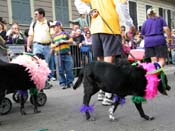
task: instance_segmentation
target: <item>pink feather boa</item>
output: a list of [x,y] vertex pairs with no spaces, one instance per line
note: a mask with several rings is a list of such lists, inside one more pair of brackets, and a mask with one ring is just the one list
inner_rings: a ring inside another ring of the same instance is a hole
[[50,69],[48,68],[48,64],[44,61],[46,60],[42,60],[37,57],[33,57],[28,55],[20,55],[18,56],[11,61],[11,63],[15,63],[23,66],[27,68],[26,69],[30,74],[31,80],[35,81],[34,82],[34,83],[39,90],[43,89],[45,87],[45,83],[48,78],[49,72],[50,74]]
[[[146,76],[147,82],[146,91],[145,89],[145,94],[144,98],[148,99],[152,99],[157,95],[158,91],[158,86],[160,79],[158,79],[157,74],[148,74],[147,72]],[[155,69],[155,67],[153,63],[141,63],[141,64],[146,71],[149,72],[154,71]]]

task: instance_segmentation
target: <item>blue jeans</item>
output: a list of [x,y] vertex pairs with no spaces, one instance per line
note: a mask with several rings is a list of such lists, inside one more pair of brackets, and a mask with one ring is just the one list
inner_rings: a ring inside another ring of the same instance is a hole
[[82,63],[84,67],[86,64],[86,55],[88,59],[88,63],[92,62],[92,52],[90,51],[86,52],[83,52],[82,55]]
[[33,43],[33,53],[34,55],[38,54],[42,54],[44,57],[47,63],[49,63],[50,55],[50,45],[42,45],[37,43]]
[[74,79],[73,71],[72,67],[73,69],[73,60],[71,55],[57,55],[58,63],[59,77],[58,76],[59,84],[62,85],[66,85],[64,86],[71,84],[69,83],[73,83]]
[[51,53],[50,56],[49,63],[49,67],[51,71],[50,75],[49,76],[50,78],[55,77],[55,68],[56,70],[55,63],[55,57],[54,53]]
[[175,50],[172,49],[171,52],[172,60],[172,64],[175,64]]

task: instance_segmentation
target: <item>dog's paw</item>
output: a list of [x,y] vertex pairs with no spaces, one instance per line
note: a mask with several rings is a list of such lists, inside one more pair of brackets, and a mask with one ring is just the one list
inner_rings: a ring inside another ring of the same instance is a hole
[[95,121],[96,120],[95,117],[92,117],[88,120],[91,121]]
[[26,115],[27,114],[24,110],[23,112],[22,110],[21,115]]
[[114,115],[110,114],[109,117],[110,120],[112,121],[116,120],[115,119]]
[[27,114],[24,109],[21,109],[20,111],[21,115],[26,115]]
[[143,118],[146,120],[154,120],[156,118],[149,116],[145,115]]
[[154,117],[149,117],[149,120],[154,120],[156,118]]
[[35,108],[34,112],[35,114],[40,113],[42,112],[40,110],[36,110]]

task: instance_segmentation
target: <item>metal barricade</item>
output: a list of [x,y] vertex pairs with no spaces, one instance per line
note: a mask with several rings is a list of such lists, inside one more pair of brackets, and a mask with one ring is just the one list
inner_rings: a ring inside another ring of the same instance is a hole
[[18,55],[23,54],[21,53],[25,52],[25,48],[24,45],[14,44],[7,44],[9,45],[5,45],[8,47],[7,52],[7,57],[9,61],[13,60],[11,59]]
[[[78,45],[70,45],[71,54],[73,61],[73,72],[75,77],[77,77],[79,73],[80,70],[87,64],[91,62],[93,58],[92,55],[92,51],[90,56],[89,57],[89,52],[80,52],[80,49]],[[59,58],[57,58],[58,57],[56,54],[55,58],[56,56],[56,73],[57,78],[59,77],[58,66],[59,62]]]
[[79,74],[79,72],[81,69],[82,68],[87,64],[91,62],[92,60],[92,55],[89,56],[89,52],[81,52],[79,46],[77,45],[72,45],[70,46],[71,50],[71,54],[73,59],[74,67],[73,65],[73,70],[75,77]]

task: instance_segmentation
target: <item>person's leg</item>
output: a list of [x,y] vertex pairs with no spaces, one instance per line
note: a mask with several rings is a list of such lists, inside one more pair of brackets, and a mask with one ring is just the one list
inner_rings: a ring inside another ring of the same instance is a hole
[[97,57],[97,61],[102,61],[103,62],[104,61],[104,57]]
[[[119,35],[107,35],[103,36],[102,34],[101,38],[103,42],[104,57],[104,61],[109,63],[113,64],[115,63],[115,59],[117,55],[121,55],[122,48],[121,43],[121,36]],[[109,93],[105,92],[105,96],[103,100],[102,104],[107,106],[112,104],[113,103],[112,98],[113,97],[112,93]]]
[[66,89],[66,83],[67,81],[65,75],[65,69],[64,56],[62,56],[58,57],[62,60],[59,60],[60,62],[58,66],[59,74],[59,79],[58,77],[59,82],[59,86],[60,85],[62,89]]
[[51,59],[50,46],[49,45],[47,46],[43,46],[43,54],[47,63],[49,64],[50,59]]
[[[121,43],[121,37],[118,35],[105,35],[103,36],[102,34],[101,38],[104,43],[103,42],[104,58],[104,62],[108,62],[109,63],[114,64],[115,60],[115,58],[117,55],[121,55],[121,48],[122,50]],[[113,97],[112,93],[109,93],[105,92],[105,96],[102,102],[102,104],[108,106],[108,105],[112,105],[113,101],[112,102],[112,97]]]
[[[92,49],[94,58],[97,58],[97,61],[104,61],[103,48],[101,41],[99,38],[100,38],[99,35],[100,34],[93,34],[92,37],[92,41],[93,45],[92,43]],[[101,90],[98,92],[98,97],[96,98],[100,101],[101,101],[105,98],[104,97],[105,92]]]
[[[103,101],[105,94],[105,92],[101,90],[99,90],[98,95],[98,99],[97,97],[98,101]],[[97,61],[102,61],[103,62],[104,61],[104,57],[97,57]]]
[[166,64],[166,59],[168,56],[168,49],[166,44],[162,44],[164,45],[160,45],[156,47],[155,46],[156,55],[158,59],[158,62],[161,67],[164,67]]
[[157,62],[158,62],[158,60],[156,56],[155,47],[146,47],[145,50],[145,58],[150,58],[152,63]]
[[50,55],[49,67],[51,71],[50,75],[49,76],[50,79],[52,80],[56,80],[55,75],[55,56],[52,52]]
[[173,64],[175,64],[175,50],[173,48],[171,51],[172,63]]
[[92,58],[93,60],[92,55],[92,51],[89,51],[88,54],[88,63],[92,62]]
[[[46,55],[47,54],[49,53],[46,53],[45,55],[45,48],[44,50],[45,47],[44,46],[37,43],[33,43],[33,54],[38,56],[38,57],[42,56],[43,58],[40,59],[46,59]],[[45,89],[50,89],[52,86],[47,80],[44,88]],[[46,52],[51,52],[50,51],[50,48],[49,50],[49,51]],[[49,46],[47,47],[51,48]],[[49,62],[47,61],[46,61],[47,63]],[[48,59],[48,58],[47,57],[47,59]]]
[[[111,105],[113,101],[112,100],[112,93],[109,93],[105,92],[104,98],[102,102],[102,104],[106,106]],[[104,57],[104,62],[113,63],[114,61],[114,57],[110,56],[106,57]]]
[[158,62],[158,58],[156,57],[151,57],[151,62],[153,63]]
[[69,55],[65,55],[65,71],[67,82],[67,88],[69,88],[73,86],[74,77],[73,72],[73,61],[71,56]]
[[[48,45],[44,45],[42,46],[43,52],[42,53],[44,56],[45,60],[48,64],[49,66],[50,57],[51,59],[50,46]],[[52,87],[52,83],[51,85],[47,79],[46,84],[45,90],[46,89],[48,89]],[[49,80],[49,75],[48,78]]]
[[162,57],[161,57],[157,59],[159,60],[158,61],[162,68],[163,67],[164,67],[166,63],[166,59]]
[[34,55],[38,54],[42,54],[43,56],[43,50],[42,45],[41,45],[37,43],[33,43],[33,50],[32,50]]

